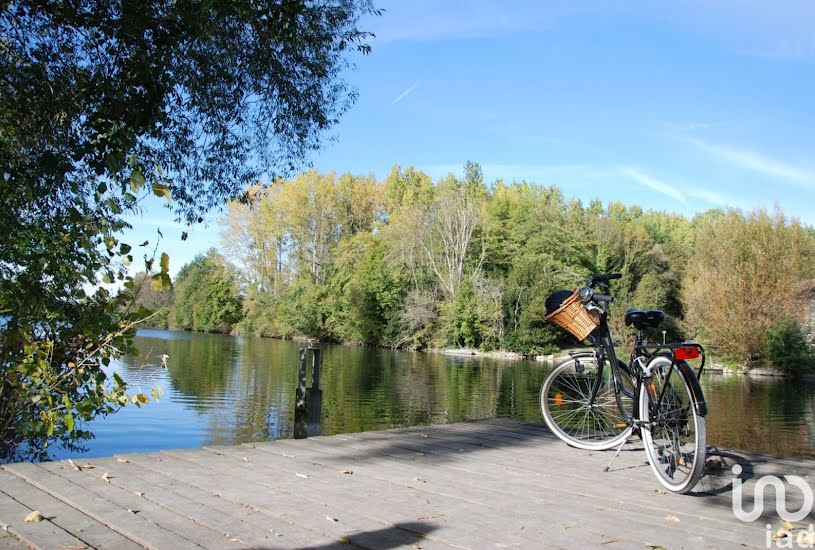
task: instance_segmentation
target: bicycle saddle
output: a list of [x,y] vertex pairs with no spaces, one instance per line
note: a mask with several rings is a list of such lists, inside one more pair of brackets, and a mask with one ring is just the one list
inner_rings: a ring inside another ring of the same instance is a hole
[[657,310],[649,310],[629,309],[625,314],[624,320],[627,327],[633,325],[636,329],[650,328],[657,328],[665,319],[665,315],[663,311]]

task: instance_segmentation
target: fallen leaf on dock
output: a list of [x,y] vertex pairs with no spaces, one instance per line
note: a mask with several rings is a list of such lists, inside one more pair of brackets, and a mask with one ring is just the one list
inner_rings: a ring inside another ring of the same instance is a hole
[[106,472],[101,476],[100,480],[101,479],[107,483],[111,483],[110,479],[112,479],[108,476],[108,472]]
[[423,483],[427,483],[427,481],[423,479],[417,477],[417,478],[414,479],[415,481]]
[[705,469],[709,472],[718,472],[722,470],[723,466],[723,462],[720,459],[714,458],[706,461],[705,465]]
[[794,528],[793,524],[791,522],[787,521],[783,521],[781,525],[783,529],[787,530],[788,531],[792,531]]
[[340,521],[336,518],[330,517],[331,516],[326,516],[326,519],[329,521],[336,522]]
[[669,521],[678,523],[681,521],[677,516],[669,514],[664,518]]
[[131,462],[127,459],[120,457],[116,457],[117,462],[124,463],[128,463]]
[[81,471],[81,468],[74,463],[71,459],[66,460],[75,471]]
[[339,473],[346,474],[353,474],[353,471],[349,470],[343,470]]
[[142,492],[134,492],[135,495],[140,497],[144,497],[144,493]]
[[39,511],[36,510],[31,512],[26,516],[24,521],[27,522],[39,522],[43,520],[44,519],[42,515]]
[[309,476],[305,474],[299,473],[294,474],[298,477],[305,479],[309,479]]

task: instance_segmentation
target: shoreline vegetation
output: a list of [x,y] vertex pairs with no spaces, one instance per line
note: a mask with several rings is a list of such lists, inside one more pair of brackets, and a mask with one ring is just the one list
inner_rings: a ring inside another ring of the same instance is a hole
[[138,285],[153,274],[136,275],[137,303],[160,313],[155,319],[157,327],[289,338],[301,335],[319,340],[398,349],[462,349],[539,356],[579,344],[545,319],[545,299],[553,291],[575,288],[593,272],[621,272],[609,291],[615,298],[609,324],[624,348],[633,337],[621,318],[629,307],[665,310],[668,320],[650,336],[653,341],[695,339],[728,362],[754,369],[775,369],[794,375],[815,371],[815,353],[811,332],[815,309],[815,230],[780,212],[711,209],[691,217],[624,204],[568,199],[558,187],[525,182],[485,182],[479,164],[467,162],[461,178],[452,174],[435,181],[419,170],[395,166],[383,181],[374,177],[308,171],[292,179],[247,188],[245,200],[230,202],[220,220],[221,244],[181,268],[171,287],[155,292],[150,284]]
[[[560,348],[553,352],[546,354],[530,355],[508,350],[483,350],[476,348],[427,348],[409,351],[431,354],[436,354],[454,357],[481,358],[510,362],[520,361],[541,363],[549,367],[553,367],[570,358],[569,351],[576,349],[584,349],[579,347]],[[726,360],[710,360],[705,366],[705,373],[729,376],[736,375],[755,377],[774,377],[787,378],[793,375],[776,368],[756,366],[752,367]],[[366,347],[394,351],[401,350],[382,346],[366,346],[357,342],[321,341],[309,336],[299,335],[288,337],[261,335],[249,335],[230,332],[229,336],[244,336],[274,339],[352,347]],[[152,326],[147,328],[151,328],[194,333],[203,331],[186,330]],[[815,380],[815,373],[803,373],[796,376],[809,380]]]

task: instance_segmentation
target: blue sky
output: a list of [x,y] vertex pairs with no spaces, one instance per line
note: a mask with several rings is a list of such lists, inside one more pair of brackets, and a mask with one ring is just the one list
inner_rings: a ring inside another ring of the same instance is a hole
[[[617,201],[688,214],[714,207],[781,207],[785,213],[814,226],[815,158],[815,2],[611,2],[402,0],[376,3],[386,10],[383,16],[365,21],[377,35],[371,56],[356,58],[356,70],[346,76],[359,93],[359,100],[330,134],[335,139],[311,159],[318,170],[386,175],[393,164],[413,165],[437,177],[460,172],[465,160],[481,162],[487,181],[521,179],[560,186],[568,197]],[[180,242],[182,227],[161,221],[170,217],[155,202],[135,224],[133,240],[149,238],[160,224],[166,237],[161,248],[170,252],[172,272],[210,246],[218,246],[217,224],[190,229],[190,240]]]

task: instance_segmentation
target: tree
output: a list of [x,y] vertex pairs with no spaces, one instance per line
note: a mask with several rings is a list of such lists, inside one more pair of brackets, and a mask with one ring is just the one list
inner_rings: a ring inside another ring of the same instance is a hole
[[[792,321],[801,323],[801,303],[815,272],[815,243],[807,229],[795,221],[788,221],[779,210],[771,215],[761,209],[745,215],[738,211],[716,212],[696,217],[697,232],[693,252],[682,282],[682,299],[685,310],[685,323],[690,333],[701,338],[718,350],[747,365],[760,361],[766,349],[768,331],[775,336],[782,333],[774,329]],[[785,340],[776,336],[775,342]]]
[[152,285],[152,275],[145,272],[139,272],[133,278],[133,300],[136,306],[140,307],[153,312],[150,318],[140,325],[161,328],[168,328],[168,318],[174,303],[173,288],[155,288],[159,285]]
[[367,231],[348,238],[340,244],[337,261],[330,285],[330,298],[332,305],[329,322],[333,333],[341,340],[372,345],[383,343],[394,330],[397,306],[401,305],[404,289],[400,275],[386,264],[383,241]]
[[229,333],[242,317],[242,308],[234,271],[215,250],[211,249],[205,255],[200,255],[180,269],[175,286],[175,302],[173,310],[173,325],[178,328],[197,331]]
[[472,237],[480,221],[480,208],[483,195],[480,181],[470,181],[460,182],[450,175],[440,187],[436,199],[425,211],[419,230],[421,251],[425,254],[423,258],[436,276],[441,287],[449,298],[454,298],[465,275],[465,267]]
[[[357,27],[360,16],[376,12],[368,0],[191,2],[80,0],[73,2],[20,1],[0,3],[0,191],[4,204],[0,212],[0,313],[5,316],[0,337],[0,439],[4,453],[43,454],[48,441],[69,443],[87,435],[75,421],[114,410],[126,400],[121,383],[114,394],[105,389],[103,370],[76,366],[100,363],[131,349],[132,324],[146,314],[132,306],[134,282],[124,268],[134,261],[132,247],[119,241],[123,213],[138,210],[144,198],[152,193],[171,203],[176,217],[192,223],[263,175],[287,173],[302,163],[356,97],[341,76],[350,64],[349,51],[369,52],[368,34]],[[160,288],[170,286],[164,255],[153,279]],[[113,296],[99,283],[118,281],[126,290]],[[152,255],[147,253],[145,271],[153,271]]]

